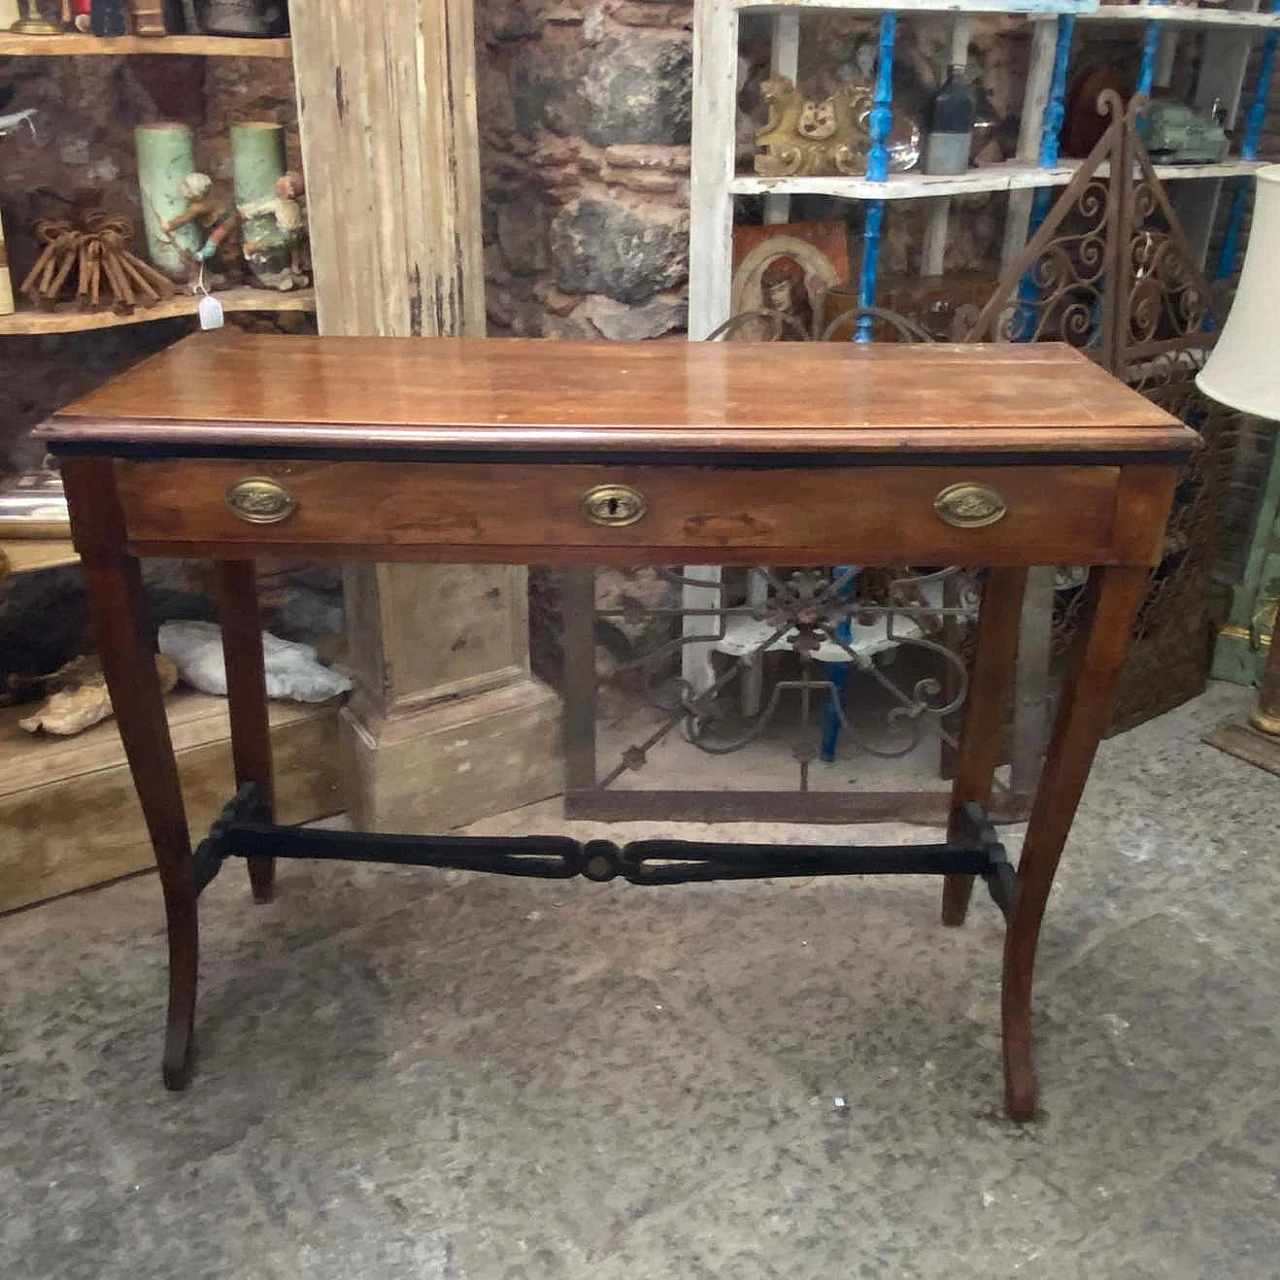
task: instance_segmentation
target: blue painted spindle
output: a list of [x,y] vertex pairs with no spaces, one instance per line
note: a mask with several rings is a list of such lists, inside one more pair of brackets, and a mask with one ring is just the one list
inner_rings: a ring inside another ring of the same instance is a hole
[[[888,138],[892,121],[892,67],[897,18],[896,12],[888,11],[881,15],[879,36],[877,73],[873,104],[869,117],[871,141],[866,176],[870,181],[884,182],[888,175]],[[876,299],[879,249],[884,213],[883,200],[874,200],[868,203],[864,232],[863,254],[859,285],[859,306],[873,308]],[[872,323],[870,315],[862,315],[853,336],[856,342],[870,342]]]
[[[831,686],[830,697],[824,712],[820,757],[823,762],[834,763],[837,743],[841,727],[841,721],[838,709],[842,704],[852,671],[852,662],[824,663],[824,673]],[[853,598],[858,566],[840,565],[833,570],[837,582],[848,573],[848,580],[840,586],[841,599],[849,600]],[[836,639],[846,645],[851,644],[852,632],[850,619],[846,618],[837,624],[834,635]]]
[[[1048,168],[1055,166],[1059,158],[1060,136],[1065,116],[1065,97],[1070,48],[1074,34],[1075,16],[1065,14],[1058,17],[1054,59],[1049,91],[1042,117],[1042,135],[1038,159],[1039,167]],[[1033,235],[1043,221],[1050,205],[1051,191],[1047,186],[1036,189],[1028,232]]]
[[[1148,22],[1145,29],[1141,64],[1135,88],[1137,94],[1150,95],[1154,80],[1155,64],[1160,38],[1161,24],[1157,22]],[[1152,3],[1163,3],[1165,0],[1148,0]]]

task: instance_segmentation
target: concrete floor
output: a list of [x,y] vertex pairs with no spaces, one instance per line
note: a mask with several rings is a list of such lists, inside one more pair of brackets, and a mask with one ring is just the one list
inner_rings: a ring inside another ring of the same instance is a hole
[[[962,932],[941,929],[934,881],[809,881],[644,889],[333,865],[285,867],[276,904],[254,909],[236,867],[214,883],[205,902],[200,1072],[186,1096],[164,1094],[157,1074],[164,977],[159,895],[150,876],[0,920],[0,1274],[5,1280],[150,1279],[747,1280],[856,1277],[1243,1278],[1280,1276],[1280,858],[1280,781],[1198,743],[1198,733],[1251,701],[1245,690],[1219,686],[1203,699],[1104,747],[1059,878],[1043,940],[1036,1009],[1043,1119],[1023,1128],[1002,1119],[998,1028],[999,916],[984,895]],[[489,826],[555,823],[555,805]]]

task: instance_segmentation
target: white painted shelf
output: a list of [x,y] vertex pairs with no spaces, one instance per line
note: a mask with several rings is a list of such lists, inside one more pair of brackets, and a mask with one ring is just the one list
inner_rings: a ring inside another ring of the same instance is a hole
[[1266,29],[1280,26],[1280,14],[1251,12],[1237,10],[1195,7],[1171,4],[1160,5],[1142,4],[1105,4],[1093,11],[1079,14],[1082,20],[1093,22],[1160,22],[1183,25]]
[[[1082,162],[1068,159],[1048,169],[1016,160],[980,166],[958,175],[930,175],[914,172],[891,174],[885,182],[873,182],[861,176],[835,176],[768,178],[743,173],[733,179],[729,187],[733,195],[779,194],[784,195],[826,195],[849,199],[871,199],[908,200],[1067,185]],[[1162,181],[1229,177],[1254,173],[1265,161],[1230,160],[1212,164],[1156,164],[1155,172]],[[1103,175],[1109,171],[1105,163],[1098,172]]]
[[731,7],[743,12],[778,14],[810,10],[882,12],[888,10],[900,13],[977,14],[1026,14],[1051,17],[1061,14],[1090,15],[1099,9],[1099,0],[898,0],[892,3],[887,0],[730,0]]

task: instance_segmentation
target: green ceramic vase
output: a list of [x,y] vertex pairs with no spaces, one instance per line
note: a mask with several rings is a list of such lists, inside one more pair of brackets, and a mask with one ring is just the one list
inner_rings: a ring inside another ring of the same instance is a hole
[[276,182],[285,174],[287,165],[284,126],[271,122],[248,122],[231,125],[231,151],[236,205],[242,210],[250,210],[244,221],[242,234],[245,247],[245,259],[257,283],[270,288],[279,288],[281,273],[288,270],[290,251],[274,215],[268,212],[251,212],[276,198]]
[[191,127],[180,123],[164,122],[139,126],[134,130],[144,225],[149,258],[156,267],[175,280],[186,280],[191,259],[183,254],[194,254],[201,246],[200,230],[192,224],[166,233],[163,222],[184,213],[187,202],[181,191],[182,180],[195,170],[194,136]]

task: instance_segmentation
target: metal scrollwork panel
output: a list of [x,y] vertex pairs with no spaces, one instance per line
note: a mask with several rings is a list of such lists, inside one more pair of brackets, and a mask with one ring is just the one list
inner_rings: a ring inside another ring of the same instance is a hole
[[[872,570],[850,566],[834,569],[756,567],[706,582],[673,569],[658,570],[631,591],[607,570],[570,593],[564,626],[579,637],[565,680],[575,794],[630,791],[661,750],[664,784],[677,751],[681,770],[697,790],[700,772],[755,747],[766,747],[780,817],[796,817],[795,800],[818,791],[837,791],[860,759],[894,760],[930,743],[933,753],[910,772],[914,786],[941,793],[936,752],[940,743],[955,747],[949,720],[964,702],[968,681],[965,652],[980,598],[978,574],[961,568]],[[708,688],[697,690],[681,674],[680,652],[689,644],[710,645],[715,676]],[[682,606],[686,586],[704,587],[710,594],[699,609]],[[829,745],[837,741],[837,775],[817,776],[815,770],[832,768]]]

